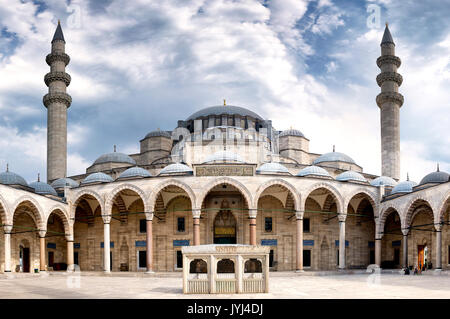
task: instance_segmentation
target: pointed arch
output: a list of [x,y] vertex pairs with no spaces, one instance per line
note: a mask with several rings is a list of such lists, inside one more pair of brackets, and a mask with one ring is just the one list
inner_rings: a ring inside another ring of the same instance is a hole
[[129,183],[125,183],[125,184],[120,185],[113,189],[106,199],[105,204],[105,210],[107,214],[112,214],[112,209],[114,202],[115,197],[122,191],[125,190],[129,190],[135,192],[142,201],[144,205],[144,208],[145,212],[150,212],[150,206],[148,202],[148,198],[149,196],[140,188],[134,185]]
[[276,178],[278,179],[273,179],[266,182],[260,185],[257,190],[254,197],[255,202],[253,204],[254,208],[258,206],[258,202],[263,192],[270,187],[276,185],[282,186],[287,189],[287,191],[291,193],[294,201],[294,208],[297,212],[301,210],[301,197],[300,195],[294,186],[288,182],[282,179]]
[[101,210],[101,214],[105,214],[104,203],[101,196],[96,192],[88,189],[84,189],[77,193],[74,197],[75,199],[71,207],[70,215],[70,219],[76,220],[75,219],[75,213],[77,206],[80,201],[85,195],[89,195],[95,198],[99,204]]
[[403,227],[405,228],[410,227],[414,218],[417,213],[416,210],[419,206],[420,204],[427,205],[431,211],[432,215],[433,224],[436,218],[435,215],[433,208],[429,201],[429,200],[422,196],[418,195],[410,199],[406,206],[404,207],[406,207],[405,212],[406,210]]
[[223,184],[227,184],[237,188],[244,197],[250,210],[256,207],[251,207],[254,203],[252,198],[253,198],[250,192],[246,186],[245,186],[240,182],[234,179],[227,177],[221,177],[214,180],[208,184],[203,188],[203,191],[198,198],[198,201],[196,207],[201,207],[203,202],[207,195],[215,186]]
[[44,224],[44,220],[46,220],[45,216],[41,207],[37,201],[32,197],[27,195],[21,197],[17,200],[13,206],[12,215],[12,220],[14,223],[14,217],[18,208],[23,205],[26,205],[27,203],[31,204],[31,212],[32,212],[31,216],[37,228],[41,230],[45,230],[46,228],[46,224]]
[[0,224],[7,225],[12,225],[12,219],[11,212],[9,208],[8,204],[4,199],[2,195],[0,193]]
[[328,183],[323,182],[319,182],[310,186],[304,193],[302,203],[302,207],[305,207],[306,200],[311,194],[314,191],[322,188],[328,190],[333,196],[336,202],[336,203],[338,214],[343,214],[344,212],[343,206],[342,197],[341,193],[332,185]]
[[376,207],[379,205],[377,205],[376,194],[370,192],[363,188],[359,188],[355,190],[354,190],[346,195],[344,205],[344,209],[348,209],[347,208],[351,201],[355,196],[359,194],[363,194],[367,196],[367,198],[372,206],[375,214]]
[[159,194],[165,187],[171,186],[175,186],[185,191],[189,198],[191,202],[193,208],[196,202],[196,197],[190,186],[186,184],[185,183],[175,179],[171,179],[163,182],[156,186],[151,193],[148,202],[148,206],[149,212],[154,212],[155,208],[156,201]]
[[435,215],[435,223],[439,223],[443,221],[446,211],[446,207],[447,209],[450,205],[450,190],[443,196],[442,201],[442,202],[438,208]]
[[51,209],[49,214],[45,220],[45,224],[47,227],[48,221],[48,220],[52,214],[54,214],[58,216],[61,220],[63,224],[64,228],[64,233],[65,231],[66,236],[68,236],[72,234],[72,229],[69,215],[68,214],[66,209],[61,205],[56,205],[51,208]]
[[393,212],[397,213],[400,219],[400,222],[403,229],[404,225],[403,218],[398,207],[395,205],[391,204],[382,209],[380,213],[379,219],[377,224],[380,233],[383,233],[387,217]]

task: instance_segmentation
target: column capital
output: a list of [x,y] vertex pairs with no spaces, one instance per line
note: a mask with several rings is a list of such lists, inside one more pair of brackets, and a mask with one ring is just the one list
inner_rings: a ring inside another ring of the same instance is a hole
[[41,238],[45,238],[46,234],[46,230],[39,230],[38,234],[39,232],[39,237]]
[[74,236],[72,235],[66,235],[65,238],[66,236],[66,241],[69,242],[74,242]]
[[3,225],[4,233],[7,234],[11,234],[13,227],[13,225]]
[[257,209],[249,209],[249,218],[251,219],[255,219],[257,216]]
[[199,219],[201,216],[201,209],[192,209],[193,218],[195,218]]
[[402,228],[401,231],[403,235],[404,236],[408,236],[409,232],[409,227],[407,228]]
[[147,221],[152,221],[154,216],[154,212],[146,212],[145,215]]
[[442,223],[436,223],[438,224],[434,224],[434,226],[436,230],[436,232],[441,232],[442,230],[442,225],[443,227]]
[[104,214],[106,215],[101,215],[103,220],[103,223],[106,224],[110,224],[112,217],[110,214]]
[[297,220],[302,220],[304,215],[304,210],[298,210],[300,211],[295,211],[295,215]]
[[345,223],[347,215],[348,214],[338,214],[338,218],[339,222],[343,222]]

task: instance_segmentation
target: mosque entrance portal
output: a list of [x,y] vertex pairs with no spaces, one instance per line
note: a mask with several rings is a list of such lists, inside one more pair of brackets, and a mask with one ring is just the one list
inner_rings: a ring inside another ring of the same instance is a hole
[[223,200],[221,204],[221,208],[219,212],[216,216],[214,220],[214,244],[236,244],[236,220],[232,213],[227,200]]

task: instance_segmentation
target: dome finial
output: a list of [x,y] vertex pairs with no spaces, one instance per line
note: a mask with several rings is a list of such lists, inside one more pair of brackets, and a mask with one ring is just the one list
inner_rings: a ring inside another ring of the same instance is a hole
[[9,172],[9,165],[7,162],[6,167],[6,172]]
[[333,152],[335,152],[335,145],[333,145]]
[[409,181],[409,172],[407,172],[407,181]]
[[114,152],[116,152],[116,145],[114,145]]
[[224,106],[226,106],[226,99],[222,100],[224,101]]
[[439,169],[439,163],[437,163],[437,172],[441,171]]
[[388,27],[389,24],[387,20],[385,23],[386,28],[387,27]]
[[38,173],[37,182],[40,182],[40,173]]

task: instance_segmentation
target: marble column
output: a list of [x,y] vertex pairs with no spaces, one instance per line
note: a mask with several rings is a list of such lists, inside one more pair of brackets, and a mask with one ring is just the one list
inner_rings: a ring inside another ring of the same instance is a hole
[[4,225],[4,245],[5,261],[4,272],[11,272],[11,234],[13,226],[11,225]]
[[257,210],[255,209],[250,209],[249,211],[249,215],[250,239],[250,245],[256,245],[256,224]]
[[442,225],[440,224],[436,225],[435,224],[436,232],[436,270],[442,270]]
[[296,212],[296,228],[297,232],[296,249],[296,271],[299,272],[303,272],[303,218],[304,212]]
[[39,231],[40,247],[40,271],[46,271],[46,244],[45,246],[46,242],[45,239],[46,231],[42,230]]
[[66,238],[67,246],[67,271],[69,271],[70,272],[75,270],[74,261],[74,243],[73,236],[69,236]]
[[403,238],[402,242],[403,248],[403,252],[402,267],[405,268],[409,266],[408,263],[408,231],[402,231],[403,233]]
[[375,264],[381,267],[381,243],[382,239],[380,238],[375,238]]
[[149,215],[151,216],[146,216],[146,266],[147,270],[146,273],[153,273],[153,243],[152,226],[153,214]]
[[199,209],[194,209],[193,211],[192,209],[193,217],[193,228],[194,232],[193,245],[200,245],[200,222],[201,210]]
[[104,247],[103,251],[104,255],[104,272],[109,273],[110,271],[111,266],[110,253],[110,222],[108,221],[109,222],[104,222]]
[[345,269],[345,252],[346,248],[345,243],[345,214],[342,218],[340,214],[339,219],[339,269]]

